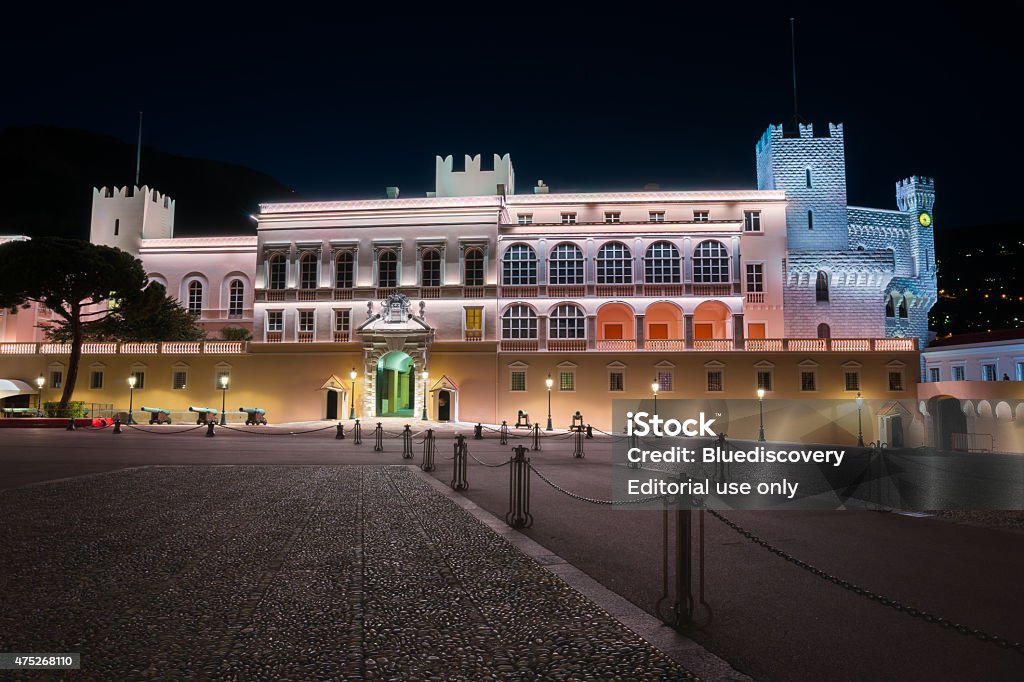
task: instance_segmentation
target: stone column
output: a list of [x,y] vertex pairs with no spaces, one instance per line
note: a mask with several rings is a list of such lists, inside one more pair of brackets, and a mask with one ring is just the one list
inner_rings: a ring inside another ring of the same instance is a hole
[[733,328],[734,348],[737,350],[744,350],[744,339],[745,335],[744,330],[744,314],[733,314]]
[[637,350],[642,350],[644,347],[645,336],[644,329],[644,322],[645,316],[642,314],[635,316],[635,332],[636,346]]
[[693,322],[694,314],[684,314],[684,336],[686,349],[692,350],[694,347],[694,326]]

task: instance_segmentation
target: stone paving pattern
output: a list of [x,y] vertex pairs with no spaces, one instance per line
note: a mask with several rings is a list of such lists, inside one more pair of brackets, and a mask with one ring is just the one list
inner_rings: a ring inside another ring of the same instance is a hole
[[82,671],[7,673],[12,679],[142,679],[591,680],[693,679],[685,670],[424,483],[404,466],[192,466],[148,467],[1,491],[0,513],[5,531],[0,539],[0,651],[82,652]]

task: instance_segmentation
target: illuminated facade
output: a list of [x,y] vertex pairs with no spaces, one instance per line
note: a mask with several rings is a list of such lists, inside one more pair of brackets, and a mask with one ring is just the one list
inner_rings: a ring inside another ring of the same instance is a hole
[[[920,375],[918,347],[927,341],[927,313],[936,296],[932,226],[933,182],[922,177],[897,184],[897,211],[847,206],[843,126],[801,127],[791,135],[773,124],[756,145],[757,190],[557,193],[541,182],[519,194],[510,157],[494,155],[492,167],[482,170],[480,157],[465,157],[465,169],[454,170],[452,156],[435,161],[435,192],[404,199],[394,187],[381,199],[263,204],[254,237],[173,238],[173,201],[151,190],[96,190],[91,238],[138,254],[151,278],[160,281],[214,334],[224,325],[251,328],[254,341],[206,352],[206,346],[155,348],[147,355],[118,352],[119,363],[198,366],[213,377],[213,364],[252,367],[246,389],[258,400],[274,384],[278,411],[294,419],[347,417],[354,387],[358,415],[420,417],[426,396],[429,417],[492,422],[514,418],[519,408],[540,415],[552,375],[556,409],[567,414],[578,408],[607,426],[612,398],[649,395],[653,381],[669,396],[749,397],[759,385],[775,396],[847,397],[876,387],[880,398],[912,398]],[[8,342],[40,341],[16,324],[9,317],[0,323],[0,338]]]

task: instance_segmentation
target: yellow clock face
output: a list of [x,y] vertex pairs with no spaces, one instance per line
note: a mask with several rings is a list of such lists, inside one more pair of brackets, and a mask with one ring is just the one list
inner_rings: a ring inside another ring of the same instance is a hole
[[927,227],[931,225],[932,221],[931,216],[926,212],[922,212],[919,216],[919,222],[922,226]]

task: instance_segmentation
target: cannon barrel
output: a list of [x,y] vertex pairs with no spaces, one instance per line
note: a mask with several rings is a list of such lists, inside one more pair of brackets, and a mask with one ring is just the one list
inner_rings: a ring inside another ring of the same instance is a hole
[[212,414],[218,414],[218,410],[214,408],[202,407],[189,406],[189,412]]
[[264,408],[254,407],[240,407],[238,412],[244,412],[250,414],[257,414],[262,415],[266,414],[266,410]]
[[138,408],[142,411],[149,413],[164,413],[169,414],[170,410],[162,408],[141,406],[143,407]]

